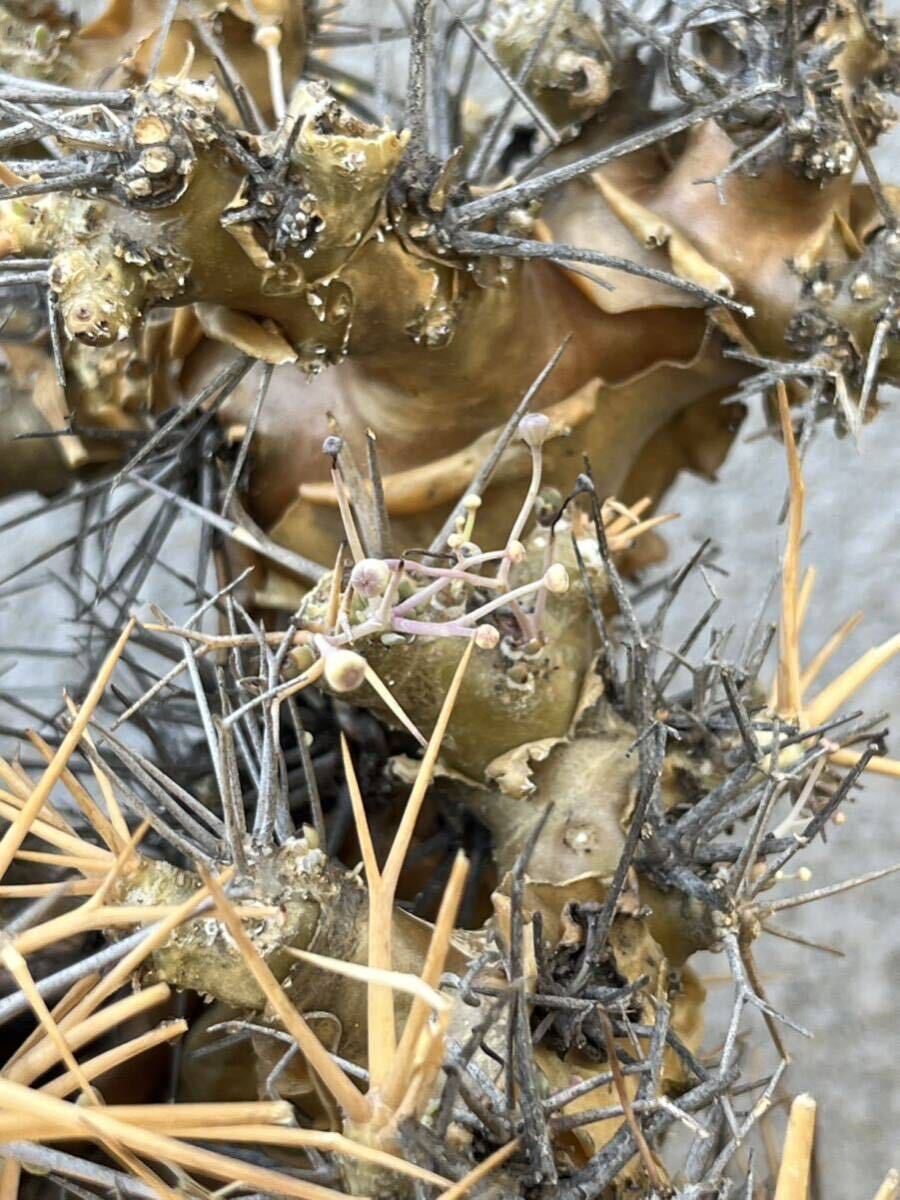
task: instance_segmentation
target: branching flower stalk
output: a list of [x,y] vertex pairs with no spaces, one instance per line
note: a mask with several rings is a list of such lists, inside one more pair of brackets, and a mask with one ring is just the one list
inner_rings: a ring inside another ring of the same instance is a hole
[[[475,779],[493,758],[513,747],[526,729],[543,730],[543,736],[562,736],[569,727],[591,659],[592,634],[585,586],[579,581],[570,589],[571,549],[566,532],[585,523],[581,514],[552,513],[552,522],[525,535],[539,501],[544,445],[551,423],[544,414],[531,414],[518,421],[518,436],[529,445],[533,465],[530,486],[500,550],[485,550],[475,540],[484,504],[476,492],[463,497],[446,550],[426,560],[366,557],[356,560],[344,581],[336,573],[322,579],[299,608],[300,639],[306,630],[307,648],[293,655],[300,687],[318,679],[314,655],[325,657],[321,675],[328,688],[367,704],[416,732],[430,729],[437,716],[436,699],[450,677],[466,640],[473,641],[479,652],[463,686],[463,698],[451,721],[448,757],[461,770]],[[604,511],[613,550],[622,552],[668,516],[640,521],[638,512],[610,504]],[[358,515],[365,505],[365,491],[357,490],[343,513],[349,529],[368,524]],[[585,541],[583,555],[591,560],[593,585],[604,591],[603,571],[594,549]],[[509,712],[517,712],[518,725],[508,725]],[[481,707],[489,696],[493,713]]]

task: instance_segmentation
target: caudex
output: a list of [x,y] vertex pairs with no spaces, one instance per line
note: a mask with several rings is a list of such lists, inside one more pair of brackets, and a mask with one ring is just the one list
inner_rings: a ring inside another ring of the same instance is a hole
[[[8,154],[0,197],[0,282],[11,298],[4,329],[3,490],[46,493],[26,519],[81,503],[82,528],[41,558],[71,547],[80,566],[71,590],[94,678],[71,693],[47,731],[26,733],[34,765],[0,759],[0,900],[10,911],[0,955],[13,986],[0,1001],[0,1022],[17,1031],[0,1077],[0,1198],[39,1196],[47,1180],[73,1196],[509,1197],[751,1196],[760,1168],[743,1154],[758,1124],[786,1100],[787,1032],[810,1033],[767,1000],[755,954],[764,935],[798,940],[778,914],[883,877],[893,866],[825,888],[782,894],[791,860],[836,821],[866,771],[897,776],[880,721],[846,709],[858,689],[900,649],[896,636],[813,692],[854,617],[805,665],[799,638],[815,575],[801,575],[804,449],[824,416],[855,437],[877,410],[877,384],[897,380],[897,215],[870,159],[897,76],[897,28],[871,6],[805,3],[664,10],[651,20],[624,4],[502,0],[479,13],[417,0],[396,26],[351,23],[310,3],[115,3],[88,25],[29,5],[5,9],[0,144]],[[786,452],[789,495],[778,626],[758,620],[738,654],[720,629],[696,652],[717,611],[708,544],[643,600],[628,577],[662,555],[653,507],[683,467],[714,475],[753,395],[761,393]],[[202,523],[189,617],[128,617],[181,517]],[[795,1098],[773,1193],[780,1200],[807,1198],[815,1104]],[[734,992],[724,1037],[709,1050],[695,954],[720,952]],[[711,599],[677,649],[665,649],[665,620],[698,575]],[[124,564],[110,569],[109,535],[131,512],[159,506]],[[776,1055],[762,1079],[748,1072],[742,1035],[754,1011]],[[393,96],[384,55],[409,42],[406,94]],[[92,610],[80,591],[95,538],[101,561]],[[344,55],[370,46],[370,76],[351,72]],[[679,1123],[689,1151],[673,1162],[665,1133]],[[769,690],[760,681],[775,642],[778,664]],[[147,649],[172,664],[148,679]],[[175,726],[196,731],[186,752]],[[877,1199],[897,1195],[892,1172]]]

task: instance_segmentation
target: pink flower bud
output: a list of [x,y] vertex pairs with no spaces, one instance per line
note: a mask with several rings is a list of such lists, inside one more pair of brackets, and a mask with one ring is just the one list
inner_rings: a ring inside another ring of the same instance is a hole
[[351,585],[357,593],[366,598],[371,598],[383,595],[389,583],[391,572],[386,563],[379,559],[371,558],[365,558],[356,563],[351,571],[350,580]]

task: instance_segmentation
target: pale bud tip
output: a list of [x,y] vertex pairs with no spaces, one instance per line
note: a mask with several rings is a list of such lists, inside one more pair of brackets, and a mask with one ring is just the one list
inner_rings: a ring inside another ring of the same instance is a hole
[[525,546],[520,541],[514,540],[509,543],[506,549],[506,554],[508,558],[513,565],[517,565],[524,561],[526,554]]
[[348,692],[354,690],[361,685],[364,680],[366,672],[366,661],[361,655],[346,649],[338,649],[327,657],[324,670],[324,676],[327,683],[336,692]]
[[558,562],[551,565],[545,573],[543,579],[543,584],[546,589],[554,594],[563,594],[569,590],[569,577],[568,572],[563,564]]
[[476,628],[474,640],[477,647],[484,650],[492,650],[499,644],[500,636],[499,632],[494,626],[485,624]]
[[267,49],[277,47],[281,41],[281,31],[275,26],[262,26],[257,29],[253,36],[253,41],[263,49]]
[[529,413],[520,420],[517,431],[519,438],[525,442],[528,446],[534,449],[542,446],[549,434],[551,426],[550,418],[541,413]]

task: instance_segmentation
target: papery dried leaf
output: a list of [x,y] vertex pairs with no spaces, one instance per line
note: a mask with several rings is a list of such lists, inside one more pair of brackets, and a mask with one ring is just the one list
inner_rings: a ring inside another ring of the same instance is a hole
[[[17,385],[24,390],[29,390],[32,404],[46,422],[49,429],[59,432],[69,428],[69,411],[50,356],[35,348],[12,344],[3,345],[2,352]],[[67,466],[72,470],[83,466],[90,457],[79,436],[66,436],[58,439],[59,449]]]
[[535,786],[532,780],[532,769],[530,764],[542,762],[546,759],[553,747],[560,743],[560,738],[545,738],[537,741],[524,744],[499,756],[485,767],[485,778],[488,782],[495,783],[504,794],[518,799],[528,794]]
[[276,365],[295,362],[298,356],[272,322],[265,324],[245,314],[218,305],[196,304],[194,310],[203,333],[214,340],[231,346],[260,361]]

